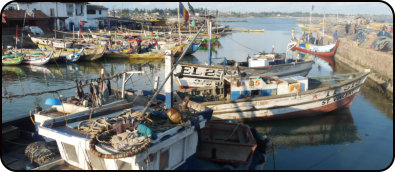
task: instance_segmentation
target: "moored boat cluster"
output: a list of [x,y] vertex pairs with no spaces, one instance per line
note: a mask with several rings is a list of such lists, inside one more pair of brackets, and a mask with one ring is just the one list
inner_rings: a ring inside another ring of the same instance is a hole
[[[164,30],[133,30],[122,27],[104,31],[79,33],[82,37],[74,38],[74,32],[61,32],[71,37],[57,38],[29,36],[39,49],[29,49],[8,47],[7,53],[2,56],[2,65],[19,65],[23,63],[30,65],[44,65],[51,61],[69,63],[77,63],[82,60],[93,61],[103,57],[114,58],[164,59],[166,68],[164,81],[152,90],[125,89],[126,84],[133,74],[143,72],[127,71],[105,78],[102,74],[99,78],[75,80],[76,96],[50,98],[45,101],[51,108],[43,109],[38,105],[31,115],[17,123],[12,121],[2,125],[11,126],[33,121],[32,140],[45,140],[41,146],[46,148],[47,143],[56,143],[58,152],[42,151],[45,153],[37,153],[38,142],[29,145],[26,154],[30,161],[27,167],[39,170],[52,170],[62,165],[69,165],[74,168],[86,170],[157,170],[190,169],[190,165],[199,160],[235,166],[239,169],[263,169],[269,153],[275,153],[270,148],[273,143],[271,138],[258,134],[256,129],[239,121],[249,121],[293,118],[327,113],[342,108],[349,108],[370,72],[369,68],[362,72],[311,77],[307,75],[314,64],[313,60],[290,57],[286,54],[270,53],[259,53],[252,56],[246,56],[246,61],[225,60],[219,64],[211,64],[211,53],[207,65],[194,64],[181,62],[184,56],[198,51],[199,47],[206,46],[211,52],[211,47],[219,44],[218,37],[212,37],[212,31],[220,29],[225,30],[226,26],[211,27],[210,17],[204,17],[202,22],[196,25],[200,29],[193,35],[181,35],[181,24],[178,25],[179,35],[174,35],[167,29],[173,29],[171,25],[167,25]],[[336,43],[324,46],[308,46],[294,41],[288,45],[288,50],[331,58],[340,44]],[[114,78],[122,79],[122,89],[113,88],[110,81]],[[172,90],[173,79],[180,89]],[[198,35],[207,30],[208,38]],[[263,30],[251,30],[247,32],[263,32]],[[89,92],[84,92],[83,87],[89,87]],[[185,33],[188,28],[182,28]]]

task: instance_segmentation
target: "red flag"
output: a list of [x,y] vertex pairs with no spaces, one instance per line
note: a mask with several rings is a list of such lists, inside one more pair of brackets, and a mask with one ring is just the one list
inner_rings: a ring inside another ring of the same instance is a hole
[[184,16],[185,22],[188,22],[189,18],[189,13],[184,7]]
[[16,46],[17,48],[18,36],[18,24],[16,27]]
[[84,26],[84,24],[85,22],[81,20],[80,21],[80,26]]

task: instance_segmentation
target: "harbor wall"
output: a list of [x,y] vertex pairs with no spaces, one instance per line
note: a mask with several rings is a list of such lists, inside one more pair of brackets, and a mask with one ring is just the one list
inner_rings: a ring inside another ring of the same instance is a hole
[[[382,52],[371,49],[364,47],[359,47],[357,43],[346,38],[339,38],[340,42],[334,57],[336,62],[341,62],[358,71],[362,71],[365,69],[371,69],[371,74],[367,77],[376,83],[381,86],[385,93],[386,94],[391,95],[393,94],[393,52]],[[329,42],[333,42],[333,38],[330,36],[325,36],[325,39],[329,41]],[[388,96],[391,98],[392,100],[392,96]]]

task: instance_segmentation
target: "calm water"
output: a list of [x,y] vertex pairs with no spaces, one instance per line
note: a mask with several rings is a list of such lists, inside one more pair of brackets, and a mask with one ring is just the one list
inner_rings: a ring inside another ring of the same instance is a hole
[[[350,108],[338,110],[334,112],[318,116],[298,119],[249,123],[249,125],[256,127],[259,132],[263,132],[274,140],[275,152],[274,159],[270,155],[265,169],[283,169],[302,170],[306,169],[319,170],[351,170],[364,169],[379,170],[384,169],[391,164],[393,156],[393,102],[387,99],[368,87],[364,86]],[[79,62],[73,65],[49,64],[44,67],[31,68],[27,66],[9,67],[2,67],[2,94],[19,94],[52,90],[74,86],[73,80],[89,79],[99,77],[100,68],[104,68],[107,76],[126,70],[142,70],[146,73],[133,76],[132,81],[127,84],[127,88],[144,89],[152,88],[154,78],[159,75],[161,80],[164,78],[164,64],[162,60],[152,61],[130,60],[118,60],[104,58],[94,62]],[[249,22],[231,23],[223,23],[235,28],[264,29],[266,33],[252,33],[236,32],[219,39],[220,44],[213,53],[213,63],[219,63],[225,58],[240,61],[246,59],[247,55],[251,56],[260,51],[271,52],[273,45],[276,52],[285,52],[292,28],[299,32],[295,18],[242,18]],[[16,98],[9,100],[2,105],[2,121],[26,115],[38,102],[44,109],[49,107],[43,104],[46,98],[58,96],[54,94],[45,94],[37,97],[30,96],[23,98]],[[350,72],[349,68],[335,62],[334,68],[326,61],[309,55],[316,62],[308,76],[327,75]],[[204,64],[207,60],[208,50],[200,50],[192,56],[185,57],[184,62]],[[59,92],[65,96],[75,95],[75,89]],[[111,87],[116,87],[117,82],[113,81]]]

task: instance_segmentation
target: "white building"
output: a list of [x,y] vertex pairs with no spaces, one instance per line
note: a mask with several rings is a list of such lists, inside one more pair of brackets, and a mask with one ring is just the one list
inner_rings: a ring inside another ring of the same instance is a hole
[[108,8],[105,7],[101,5],[97,5],[87,4],[87,23],[83,26],[91,28],[95,30],[96,29],[100,27],[98,26],[104,26],[104,21],[100,19],[105,18],[109,17],[108,16]]
[[50,17],[55,21],[56,19],[56,29],[61,29],[72,30],[74,24],[75,30],[78,30],[80,26],[80,21],[87,21],[87,2],[69,2],[71,3],[65,2],[14,2],[17,10],[25,10],[28,8],[32,10],[41,10],[45,14]]

